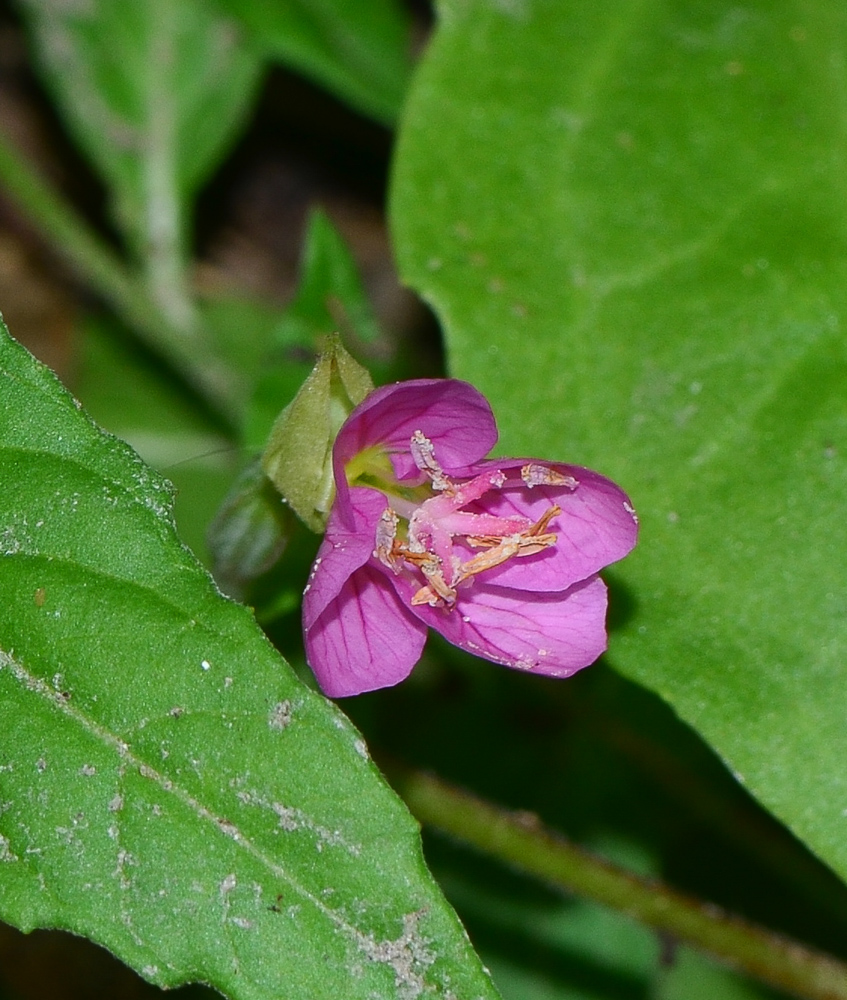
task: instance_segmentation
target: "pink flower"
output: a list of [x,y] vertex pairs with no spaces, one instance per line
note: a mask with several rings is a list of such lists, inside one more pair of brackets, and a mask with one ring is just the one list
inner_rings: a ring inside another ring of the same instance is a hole
[[444,379],[402,382],[376,389],[354,410],[338,434],[332,454],[337,494],[304,597],[303,618],[307,659],[325,693],[336,698],[393,685],[406,678],[420,657],[429,626],[459,647],[502,665],[562,678],[593,662],[606,649],[606,589],[597,571],[627,554],[636,542],[637,520],[626,495],[612,482],[587,469],[530,459],[484,459],[498,438],[494,418],[486,399],[466,382]]

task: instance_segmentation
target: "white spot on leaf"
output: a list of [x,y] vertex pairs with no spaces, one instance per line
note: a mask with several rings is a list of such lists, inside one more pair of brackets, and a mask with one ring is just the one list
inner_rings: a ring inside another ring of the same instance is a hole
[[277,730],[285,730],[291,721],[291,701],[287,699],[276,704],[271,711],[269,719],[269,728]]

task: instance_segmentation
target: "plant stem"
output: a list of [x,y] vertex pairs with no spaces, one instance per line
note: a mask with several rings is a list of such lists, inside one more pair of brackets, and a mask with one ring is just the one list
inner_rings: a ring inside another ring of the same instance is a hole
[[189,332],[177,328],[151,299],[142,281],[136,279],[117,255],[26,161],[7,135],[0,131],[0,183],[8,195],[54,249],[87,284],[112,307],[118,316],[127,324],[157,353],[173,365],[200,394],[227,426],[231,426],[234,401],[233,382],[230,373],[199,330]]
[[727,913],[715,905],[684,896],[659,882],[637,876],[583,850],[542,825],[535,815],[509,812],[450,785],[433,776],[418,772],[392,769],[387,772],[418,820],[552,885],[602,903],[710,954],[761,981],[808,1000],[847,1000],[847,966],[833,957]]
[[199,321],[196,305],[190,292],[186,271],[185,226],[182,201],[177,190],[177,146],[175,108],[171,95],[176,83],[173,76],[179,61],[173,45],[178,33],[173,5],[163,4],[157,14],[154,30],[149,40],[152,71],[146,75],[144,126],[144,153],[141,159],[143,184],[142,254],[149,292],[161,311],[176,328],[190,333],[195,330]]

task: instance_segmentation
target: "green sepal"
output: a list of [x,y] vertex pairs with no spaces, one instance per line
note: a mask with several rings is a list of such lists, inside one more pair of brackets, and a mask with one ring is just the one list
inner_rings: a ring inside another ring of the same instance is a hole
[[243,600],[246,585],[272,567],[282,555],[292,530],[293,518],[288,508],[281,503],[278,495],[262,469],[260,460],[257,458],[242,470],[230,489],[208,529],[207,540],[212,557],[215,579],[230,597]]
[[262,461],[264,471],[294,511],[312,531],[324,532],[335,491],[332,464],[332,447],[339,429],[352,411],[374,387],[369,373],[345,350],[338,335],[333,333],[328,338],[315,366],[293,400],[280,414],[273,426]]

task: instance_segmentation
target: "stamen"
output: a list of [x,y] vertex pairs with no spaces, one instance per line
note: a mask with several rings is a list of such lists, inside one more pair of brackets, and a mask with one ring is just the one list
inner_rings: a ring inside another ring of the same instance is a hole
[[521,557],[535,554],[555,544],[558,538],[555,532],[544,532],[551,519],[562,511],[558,506],[552,506],[537,522],[525,532],[505,538],[473,538],[474,547],[480,547],[490,542],[490,548],[473,557],[458,568],[455,581],[456,585],[471,577],[501,564],[513,557]]
[[578,485],[578,481],[571,476],[566,476],[551,468],[546,466],[530,463],[521,468],[521,478],[529,488],[540,485],[546,485],[565,486],[574,490]]
[[[471,582],[474,577],[511,559],[534,555],[556,544],[557,532],[548,530],[550,523],[562,511],[558,505],[551,505],[535,523],[521,516],[504,517],[482,512],[474,513],[463,509],[480,499],[491,490],[498,490],[508,484],[503,471],[492,469],[471,479],[453,483],[435,458],[433,443],[418,429],[410,438],[410,451],[415,464],[430,480],[432,489],[439,492],[402,515],[408,525],[404,541],[396,538],[400,515],[389,506],[383,511],[377,524],[374,556],[396,574],[405,568],[422,574],[426,582],[411,597],[411,605],[452,608],[456,605],[458,585]],[[530,463],[521,468],[521,479],[530,488],[538,485],[576,487],[578,481],[546,466]],[[462,563],[454,542],[458,538],[472,548],[483,550]]]
[[376,528],[375,545],[376,545],[374,555],[380,562],[397,572],[397,558],[395,551],[397,525],[399,520],[398,515],[388,506],[381,514]]
[[434,607],[438,607],[442,605],[441,599],[432,586],[426,585],[418,590],[412,597],[410,602],[412,606],[420,606],[425,604]]
[[456,595],[456,590],[445,582],[441,569],[441,561],[434,556],[420,561],[419,565],[422,572],[428,581],[427,585],[423,587],[413,596],[411,601],[412,605],[428,604],[436,607],[442,601],[449,606],[455,605]]
[[549,524],[553,517],[558,516],[561,512],[561,507],[557,505],[552,505],[545,513],[526,533],[531,536],[541,534]]
[[443,573],[443,565],[440,559],[432,553],[424,551],[417,552],[395,541],[394,550],[394,555],[422,572],[429,584],[421,589],[412,597],[412,604],[419,604],[428,603],[434,606],[441,601],[451,605],[455,603],[456,591],[445,579]]
[[432,482],[433,489],[440,491],[451,489],[452,484],[434,457],[434,447],[431,441],[419,429],[413,433],[410,443],[410,449],[412,457],[417,467],[428,475]]

